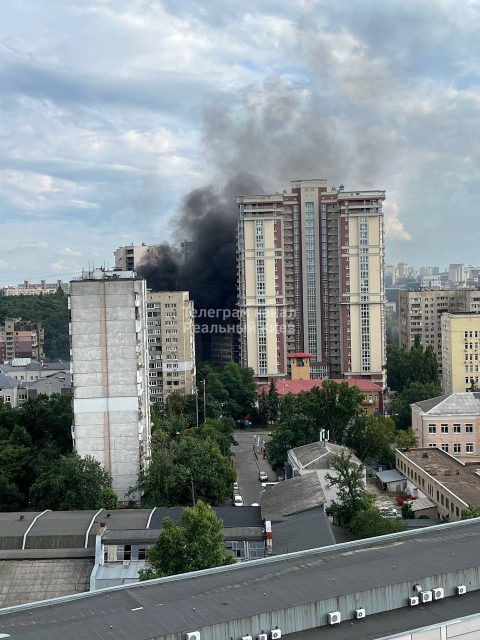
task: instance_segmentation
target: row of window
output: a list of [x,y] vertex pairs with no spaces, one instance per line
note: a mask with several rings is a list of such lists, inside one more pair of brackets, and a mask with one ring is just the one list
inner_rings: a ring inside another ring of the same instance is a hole
[[[461,454],[462,452],[461,447],[461,443],[453,443],[453,454]],[[465,453],[474,453],[474,443],[465,443]],[[449,452],[449,443],[441,443],[441,449],[446,452]],[[429,443],[429,447],[433,448],[437,447],[437,443]]]
[[[437,425],[433,424],[428,424],[428,434],[437,434]],[[449,424],[440,424],[440,433],[445,434],[449,433]],[[473,433],[473,424],[469,423],[464,424],[465,433]],[[452,433],[461,433],[461,429],[462,425],[458,423],[457,424],[453,424],[453,428]]]

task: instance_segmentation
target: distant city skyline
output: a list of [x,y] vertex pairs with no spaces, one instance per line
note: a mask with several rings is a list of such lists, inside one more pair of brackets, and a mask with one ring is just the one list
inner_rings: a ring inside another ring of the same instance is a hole
[[413,3],[343,0],[331,3],[259,0],[234,3],[209,2],[205,6],[191,0],[142,1],[100,0],[61,2],[57,0],[19,0],[4,7],[0,28],[2,67],[0,71],[2,152],[0,158],[0,284],[59,279],[68,280],[90,266],[113,265],[113,251],[124,244],[155,244],[182,237],[174,222],[190,190],[210,184],[217,191],[242,171],[262,176],[263,192],[275,192],[293,177],[325,177],[331,185],[350,184],[363,191],[381,185],[385,190],[386,262],[445,266],[451,263],[476,264],[478,239],[472,231],[479,195],[478,101],[480,97],[478,76],[480,9],[478,3],[457,3],[452,0],[417,0]]

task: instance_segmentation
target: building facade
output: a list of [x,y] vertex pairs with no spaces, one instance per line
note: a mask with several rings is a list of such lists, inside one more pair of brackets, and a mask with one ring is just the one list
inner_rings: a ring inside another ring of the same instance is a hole
[[26,280],[24,282],[17,285],[6,285],[0,289],[0,296],[16,296],[52,294],[61,289],[66,293],[68,293],[68,283],[64,283],[62,280],[58,280],[54,283],[47,283],[44,279],[39,283],[32,283]]
[[140,264],[156,256],[158,247],[157,245],[148,245],[143,243],[140,245],[131,245],[119,247],[114,253],[115,265],[115,270],[130,271],[136,271]]
[[417,436],[420,447],[437,447],[463,460],[480,459],[480,393],[464,393],[454,393],[418,402],[411,405],[412,413],[412,427]]
[[192,395],[195,391],[195,378],[196,374],[195,355],[194,312],[193,302],[189,298],[188,292],[153,292],[149,291],[147,295],[147,312],[149,367],[149,395],[150,403],[162,406],[168,396],[172,393],[178,393],[182,395]]
[[148,464],[150,449],[150,420],[148,394],[148,364],[146,290],[146,281],[137,278],[133,272],[120,272],[95,269],[83,273],[82,278],[71,282],[69,303],[73,386],[74,422],[72,433],[75,451],[83,456],[90,455],[102,463],[112,478],[112,485],[122,502],[128,489],[136,484],[139,474]]
[[447,313],[469,312],[480,311],[480,291],[472,290],[430,290],[400,291],[399,298],[399,334],[400,346],[408,349],[412,347],[416,336],[419,336],[421,343],[424,347],[431,346],[437,358],[440,375],[442,370],[442,337],[441,320],[442,314]]
[[441,355],[442,367],[442,385],[445,393],[454,393],[478,389],[479,385],[480,347],[480,312],[474,313],[447,313],[443,315],[441,321],[442,351]]
[[42,360],[44,356],[44,329],[40,323],[23,322],[21,318],[6,318],[3,325],[0,326],[0,363],[13,360],[17,358],[32,358],[38,360]]
[[292,182],[291,193],[237,197],[239,220],[237,240],[238,290],[241,337],[241,363],[253,368],[259,380],[285,376],[288,372],[287,355],[293,352],[307,352],[312,355],[311,366],[312,377],[365,377],[383,384],[385,356],[383,212],[382,204],[386,194],[382,191],[346,192],[343,188],[329,189],[325,180],[300,180]]

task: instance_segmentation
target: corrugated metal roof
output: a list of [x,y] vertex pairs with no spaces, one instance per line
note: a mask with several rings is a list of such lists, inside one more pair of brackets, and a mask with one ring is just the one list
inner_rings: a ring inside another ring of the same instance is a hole
[[417,406],[424,412],[432,416],[436,415],[440,416],[445,415],[461,415],[480,416],[480,393],[464,392],[462,393],[452,393],[416,403],[411,406]]
[[417,511],[425,509],[434,508],[436,508],[437,504],[428,498],[426,497],[424,498],[418,498],[414,500],[411,501],[411,502],[412,511]]
[[405,476],[399,472],[395,469],[391,470],[379,471],[374,475],[383,483],[398,482],[406,480]]
[[[216,514],[223,522],[223,528],[235,527],[262,526],[263,521],[260,507],[253,507],[249,506],[239,507],[227,506],[229,507],[213,507]],[[163,525],[163,519],[169,516],[174,523],[179,522],[184,509],[183,507],[167,508],[159,508],[155,509],[150,522],[150,528],[158,529],[162,529]]]
[[300,464],[302,468],[314,469],[316,461],[320,461],[321,467],[318,468],[328,468],[328,463],[323,464],[320,460],[327,460],[334,455],[341,455],[342,453],[350,455],[351,461],[359,465],[363,463],[346,447],[328,442],[319,441],[291,449],[292,452]]
[[267,520],[272,520],[279,516],[285,516],[301,512],[321,506],[325,503],[326,499],[322,488],[320,479],[317,472],[313,471],[291,479],[286,480],[273,486],[268,486],[262,493],[260,497],[261,509],[263,518]]
[[78,640],[106,637],[107,629],[114,640],[146,640],[258,615],[373,589],[380,589],[389,584],[398,584],[440,574],[449,573],[480,566],[480,545],[475,543],[480,533],[480,521],[474,520],[356,542],[210,570],[72,597],[59,603],[49,602],[34,607],[26,606],[13,611],[0,611],[0,632],[9,633],[16,640],[64,640],[69,637]]
[[313,509],[287,517],[281,521],[272,523],[272,533],[273,553],[277,555],[310,549],[335,544],[335,539],[327,517],[322,507]]

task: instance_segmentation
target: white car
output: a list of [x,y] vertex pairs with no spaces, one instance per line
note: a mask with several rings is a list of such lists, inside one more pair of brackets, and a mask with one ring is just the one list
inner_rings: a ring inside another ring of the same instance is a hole
[[244,506],[243,499],[241,495],[235,495],[234,498],[234,506],[239,507],[240,507]]
[[268,481],[268,476],[266,472],[264,471],[260,471],[258,477],[259,481],[264,482]]

